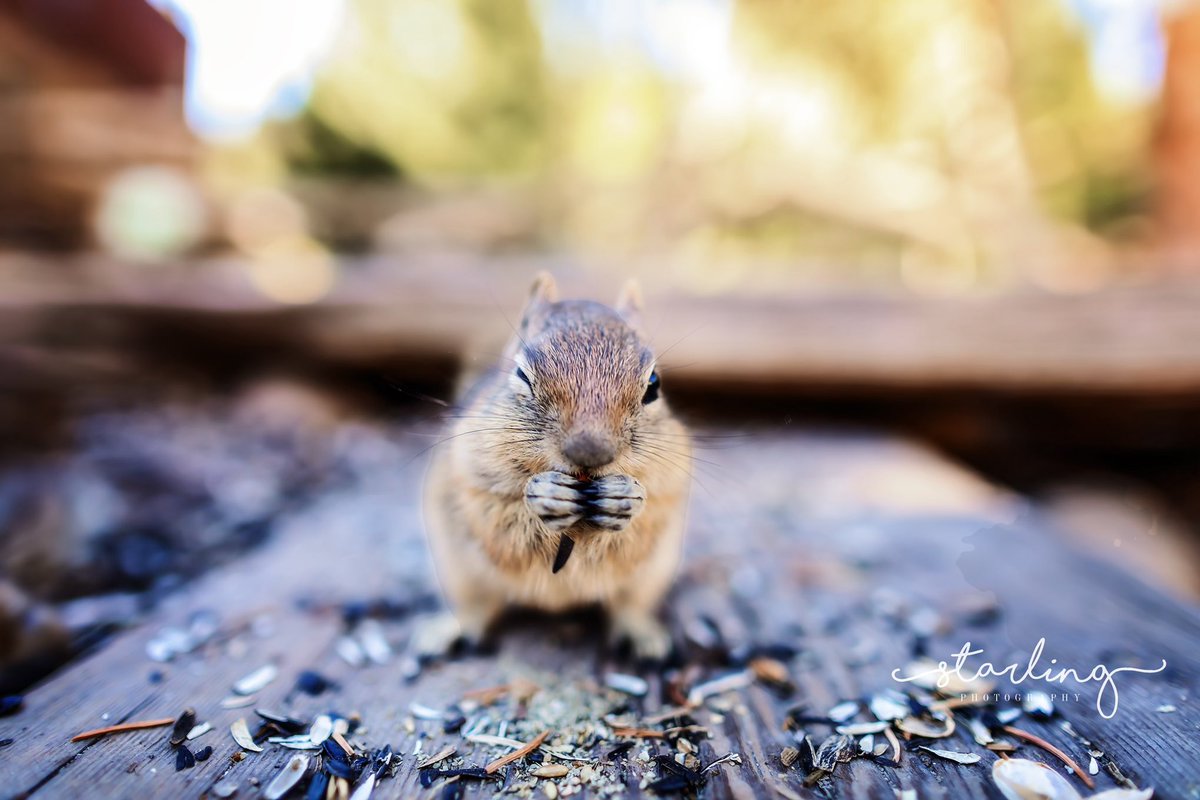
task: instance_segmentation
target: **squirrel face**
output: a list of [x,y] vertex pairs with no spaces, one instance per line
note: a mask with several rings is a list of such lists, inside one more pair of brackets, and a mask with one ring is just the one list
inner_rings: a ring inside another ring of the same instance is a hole
[[661,381],[656,371],[653,353],[640,331],[640,300],[635,286],[629,285],[614,308],[590,301],[558,301],[552,278],[540,276],[522,319],[518,337],[510,346],[512,369],[503,390],[510,395],[511,404],[533,435],[528,443],[541,460],[558,470],[584,477],[594,477],[614,471],[639,445],[639,432],[645,432],[669,413],[660,397]]

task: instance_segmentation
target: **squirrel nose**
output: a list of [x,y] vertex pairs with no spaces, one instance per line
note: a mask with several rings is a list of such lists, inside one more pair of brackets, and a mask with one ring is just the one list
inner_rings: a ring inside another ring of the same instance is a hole
[[591,432],[585,431],[572,434],[567,438],[562,447],[563,455],[574,464],[580,467],[590,469],[601,467],[609,463],[616,457],[616,445],[610,438]]

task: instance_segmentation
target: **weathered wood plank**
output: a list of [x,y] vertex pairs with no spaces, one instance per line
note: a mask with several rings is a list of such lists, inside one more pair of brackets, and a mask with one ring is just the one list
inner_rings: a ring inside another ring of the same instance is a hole
[[[1194,698],[1200,687],[1200,617],[1120,573],[1067,548],[1042,526],[1034,510],[915,447],[869,437],[772,434],[705,453],[716,465],[694,497],[688,558],[668,614],[681,642],[698,617],[722,634],[735,653],[687,651],[691,683],[737,668],[738,650],[787,645],[799,651],[788,663],[798,690],[788,698],[761,684],[713,698],[694,715],[713,732],[699,752],[704,763],[737,751],[744,763],[719,767],[702,793],[710,797],[765,797],[778,785],[802,797],[888,798],[896,787],[918,787],[922,799],[1000,798],[989,779],[991,756],[960,732],[946,746],[985,755],[981,765],[961,766],[909,751],[899,768],[857,760],[811,786],[779,764],[779,752],[794,741],[783,726],[786,710],[799,702],[819,716],[837,702],[881,690],[917,648],[945,658],[969,638],[1002,665],[1046,636],[1049,652],[1079,668],[1167,659],[1167,673],[1121,680],[1120,713],[1106,721],[1096,713],[1094,687],[1081,687],[1081,700],[1059,704],[1065,719],[1112,758],[1126,776],[1166,798],[1195,796],[1200,749],[1192,734],[1200,720]],[[236,679],[269,660],[279,664],[281,677],[260,694],[260,704],[303,716],[334,708],[363,714],[363,742],[389,743],[403,755],[398,775],[381,783],[374,797],[423,797],[414,766],[421,757],[453,742],[468,762],[481,765],[502,752],[443,732],[439,722],[409,719],[411,702],[444,709],[468,691],[524,677],[541,685],[544,699],[595,698],[605,670],[636,668],[602,651],[584,628],[594,620],[522,622],[500,638],[499,651],[436,664],[407,682],[399,663],[355,669],[334,656],[342,603],[383,595],[409,601],[434,589],[419,532],[419,465],[404,465],[425,442],[405,442],[381,458],[370,480],[332,493],[287,521],[266,547],[184,590],[147,622],[31,693],[25,711],[0,723],[0,738],[14,738],[0,763],[5,789],[38,797],[200,796],[222,775],[240,782],[243,796],[255,796],[250,779],[267,782],[291,754],[274,747],[233,764],[228,724],[251,710],[222,710],[218,705]],[[106,722],[173,715],[189,704],[217,728],[194,743],[214,745],[213,759],[176,774],[164,731],[149,731],[72,745],[68,736]],[[180,623],[199,608],[215,609],[226,629],[265,611],[271,630],[247,633],[159,668],[145,657],[144,646],[162,623]],[[635,744],[630,759],[604,769],[634,796],[645,770],[636,756],[644,749],[665,753],[666,744],[652,740]],[[312,668],[338,681],[340,689],[320,697],[287,696],[299,670]],[[1057,725],[1021,721],[1086,764],[1087,752]],[[666,676],[650,671],[651,693],[631,707],[642,718],[663,708]],[[416,620],[404,614],[382,622],[390,640],[401,650]],[[466,783],[468,796],[490,796],[493,784]],[[994,600],[996,614],[974,615],[969,612]],[[1047,762],[1046,755],[1026,746],[1021,755]],[[829,730],[805,726],[818,742]],[[147,679],[156,668],[164,673],[159,684]],[[604,796],[593,786],[583,796]]]

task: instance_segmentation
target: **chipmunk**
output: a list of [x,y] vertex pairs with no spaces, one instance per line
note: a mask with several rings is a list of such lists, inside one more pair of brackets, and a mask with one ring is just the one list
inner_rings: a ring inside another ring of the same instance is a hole
[[515,335],[506,348],[504,364],[483,376],[465,394],[449,440],[433,458],[428,475],[425,502],[426,528],[439,579],[458,626],[453,633],[477,641],[505,608],[519,605],[553,613],[598,602],[608,611],[613,639],[628,639],[637,658],[660,659],[668,654],[671,640],[656,615],[680,560],[690,476],[691,443],[687,429],[672,415],[662,394],[655,358],[642,330],[640,290],[630,281],[613,307],[586,300],[559,300],[554,278],[543,272],[535,282]]

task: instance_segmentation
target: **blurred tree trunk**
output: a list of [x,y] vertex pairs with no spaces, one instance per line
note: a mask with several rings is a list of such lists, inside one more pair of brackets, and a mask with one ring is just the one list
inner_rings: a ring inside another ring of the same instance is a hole
[[1200,271],[1200,130],[1200,83],[1195,79],[1200,73],[1200,5],[1188,5],[1165,21],[1168,49],[1160,126],[1156,150],[1159,178],[1158,213],[1168,257],[1173,265],[1193,271]]

